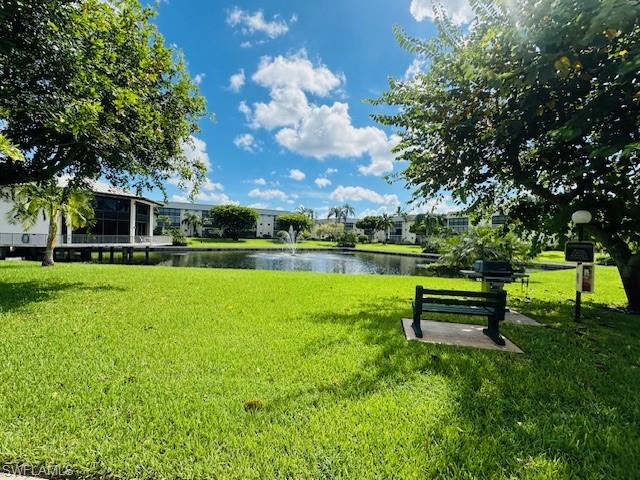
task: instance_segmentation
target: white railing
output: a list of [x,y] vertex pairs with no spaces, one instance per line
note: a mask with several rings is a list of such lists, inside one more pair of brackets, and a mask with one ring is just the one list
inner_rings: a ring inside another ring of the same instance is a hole
[[[119,244],[142,245],[165,245],[173,243],[171,236],[143,236],[111,235],[72,234],[70,243],[67,235],[57,235],[56,242],[57,246],[74,245],[115,245]],[[46,234],[22,233],[0,233],[0,246],[25,247],[45,247],[48,235]]]

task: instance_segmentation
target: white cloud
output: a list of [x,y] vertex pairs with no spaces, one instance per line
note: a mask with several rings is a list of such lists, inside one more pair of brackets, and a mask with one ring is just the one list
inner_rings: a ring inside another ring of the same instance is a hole
[[361,165],[357,168],[361,174],[366,175],[380,176],[393,171],[394,166],[395,156],[392,150],[400,141],[400,137],[397,135],[391,135],[386,142],[380,141],[369,146],[369,151],[370,161],[369,165]]
[[203,184],[200,186],[201,190],[210,192],[219,191],[223,191],[224,187],[222,183],[212,182],[208,177]]
[[255,82],[263,87],[272,89],[291,88],[321,96],[326,96],[344,82],[344,74],[335,74],[323,64],[315,65],[308,59],[306,51],[302,49],[296,53],[286,57],[281,56],[273,57],[266,56],[261,58],[258,68],[252,77]]
[[422,57],[416,57],[409,66],[405,72],[404,77],[404,81],[408,82],[414,79],[417,74],[423,73],[426,69],[427,63],[428,63],[426,59]]
[[248,122],[251,118],[251,110],[244,100],[242,101],[241,101],[238,107],[238,110],[244,115]]
[[245,76],[244,69],[240,69],[240,71],[230,76],[229,83],[229,89],[234,92],[238,93],[241,90],[245,83]]
[[196,85],[201,85],[206,76],[206,74],[204,73],[199,73],[195,75],[193,80]]
[[290,169],[289,172],[289,178],[294,180],[297,181],[301,181],[305,179],[306,178],[306,174],[302,171],[298,169]]
[[256,198],[260,198],[265,200],[269,200],[276,199],[282,201],[286,201],[289,199],[286,193],[280,190],[276,189],[267,189],[263,190],[259,188],[256,188],[251,190],[248,194],[249,197]]
[[253,203],[248,205],[248,207],[258,209],[267,209],[268,207],[268,205],[264,203],[260,202],[256,202],[258,203]]
[[266,19],[262,10],[251,12],[235,7],[228,13],[226,21],[231,27],[239,27],[240,31],[245,35],[252,35],[257,32],[263,34],[272,39],[274,39],[287,33],[289,29],[288,23],[278,15],[274,15],[270,21]]
[[192,162],[198,160],[203,163],[207,170],[211,169],[211,164],[209,156],[207,152],[207,146],[206,142],[194,136],[190,136],[188,141],[181,144],[182,151],[188,160]]
[[240,202],[231,200],[229,196],[223,193],[215,192],[201,192],[196,194],[194,198],[199,201],[210,202],[216,204],[233,204],[238,205]]
[[327,178],[319,177],[315,179],[314,182],[319,188],[323,188],[331,185],[333,183]]
[[387,194],[383,195],[366,188],[358,186],[344,186],[340,185],[330,194],[329,198],[338,202],[353,201],[367,201],[378,204],[383,204],[388,207],[391,207],[400,205],[400,200],[396,194]]
[[253,153],[260,149],[258,143],[252,134],[248,133],[244,133],[235,137],[234,142],[235,146],[246,151]]
[[178,202],[187,203],[188,201],[187,197],[186,196],[174,194],[173,196],[172,194],[171,200],[174,202]]
[[255,185],[264,186],[267,184],[266,180],[263,178],[257,178],[252,181]]
[[338,172],[338,169],[334,168],[327,168],[326,172],[325,170],[325,175],[328,176],[334,174]]
[[269,89],[271,99],[269,103],[255,103],[251,112],[248,106],[241,104],[242,111],[248,118],[252,128],[279,129],[274,136],[278,143],[293,152],[322,159],[332,156],[343,158],[370,156],[370,165],[361,167],[361,174],[380,176],[393,171],[393,158],[390,151],[397,142],[394,138],[389,138],[383,130],[372,126],[364,127],[355,127],[349,114],[349,104],[335,101],[332,105],[318,105],[308,102],[307,93],[322,97],[337,91],[345,82],[343,74],[335,74],[321,63],[315,65],[308,59],[306,51],[302,50],[290,56],[263,57],[252,78],[256,83]]
[[[474,17],[474,13],[467,0],[441,0],[441,4],[446,14],[451,17],[454,23],[459,25],[470,22]],[[417,21],[422,21],[428,18],[433,20],[436,16],[433,7],[433,0],[412,0],[410,6],[410,12]]]

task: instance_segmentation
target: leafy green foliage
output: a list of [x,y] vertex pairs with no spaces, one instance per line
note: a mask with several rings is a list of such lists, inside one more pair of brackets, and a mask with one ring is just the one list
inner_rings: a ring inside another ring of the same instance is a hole
[[400,175],[420,198],[437,196],[446,191],[472,211],[490,213],[499,210],[531,231],[553,234],[566,230],[572,212],[578,209],[590,210],[595,218],[588,229],[616,260],[631,306],[640,310],[640,182],[639,153],[640,91],[637,72],[640,68],[640,4],[634,0],[527,0],[508,2],[496,0],[474,0],[472,4],[479,19],[464,35],[442,15],[437,20],[439,36],[427,43],[407,37],[400,29],[395,30],[401,44],[430,61],[431,69],[408,82],[391,81],[390,90],[374,103],[400,106],[396,114],[376,116],[381,123],[402,128],[402,140],[397,148],[398,158],[410,163]]
[[325,237],[331,241],[335,241],[344,231],[344,224],[338,223],[334,224],[330,223],[325,223],[317,226],[315,232],[316,236],[319,238]]
[[172,240],[172,246],[187,246],[188,242],[186,237],[180,228],[176,227],[170,227],[167,232],[171,236]]
[[344,231],[336,239],[338,247],[343,247],[354,248],[358,240],[356,233],[352,231]]
[[307,215],[303,213],[294,213],[282,215],[277,217],[276,226],[277,230],[288,231],[291,226],[294,231],[299,233],[309,231],[313,227],[314,223],[312,219]]
[[468,268],[472,266],[473,262],[478,259],[507,261],[513,263],[521,263],[531,258],[531,244],[522,240],[513,230],[509,229],[486,227],[476,227],[462,234],[447,237],[441,258],[437,263],[456,269]]
[[42,0],[36,1],[4,0],[0,3],[0,95],[0,117],[3,121],[0,145],[0,185],[6,185],[45,180],[64,173],[69,174],[78,182],[103,176],[121,186],[132,185],[138,189],[162,186],[170,176],[197,186],[206,172],[201,158],[187,158],[183,152],[184,145],[198,129],[197,123],[204,113],[204,100],[187,73],[181,55],[172,47],[167,47],[152,19],[154,11],[135,0]]
[[255,209],[251,208],[234,205],[219,205],[212,208],[210,217],[213,225],[222,229],[225,236],[232,238],[237,241],[242,233],[254,228],[259,217],[258,213]]

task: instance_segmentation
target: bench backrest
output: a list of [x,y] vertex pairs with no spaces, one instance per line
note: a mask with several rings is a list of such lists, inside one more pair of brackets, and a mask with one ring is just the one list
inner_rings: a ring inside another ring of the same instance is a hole
[[450,305],[494,307],[501,310],[506,309],[506,291],[502,290],[498,290],[487,292],[451,290],[426,289],[419,285],[416,288],[415,302],[419,305],[426,303],[438,304],[441,303]]

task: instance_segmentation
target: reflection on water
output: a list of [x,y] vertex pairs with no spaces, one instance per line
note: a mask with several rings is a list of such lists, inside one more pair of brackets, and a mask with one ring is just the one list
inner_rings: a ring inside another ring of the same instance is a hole
[[381,253],[347,252],[298,252],[295,256],[282,252],[228,251],[217,252],[153,253],[150,259],[152,264],[167,266],[225,268],[295,271],[354,274],[426,275],[425,258],[392,255]]

